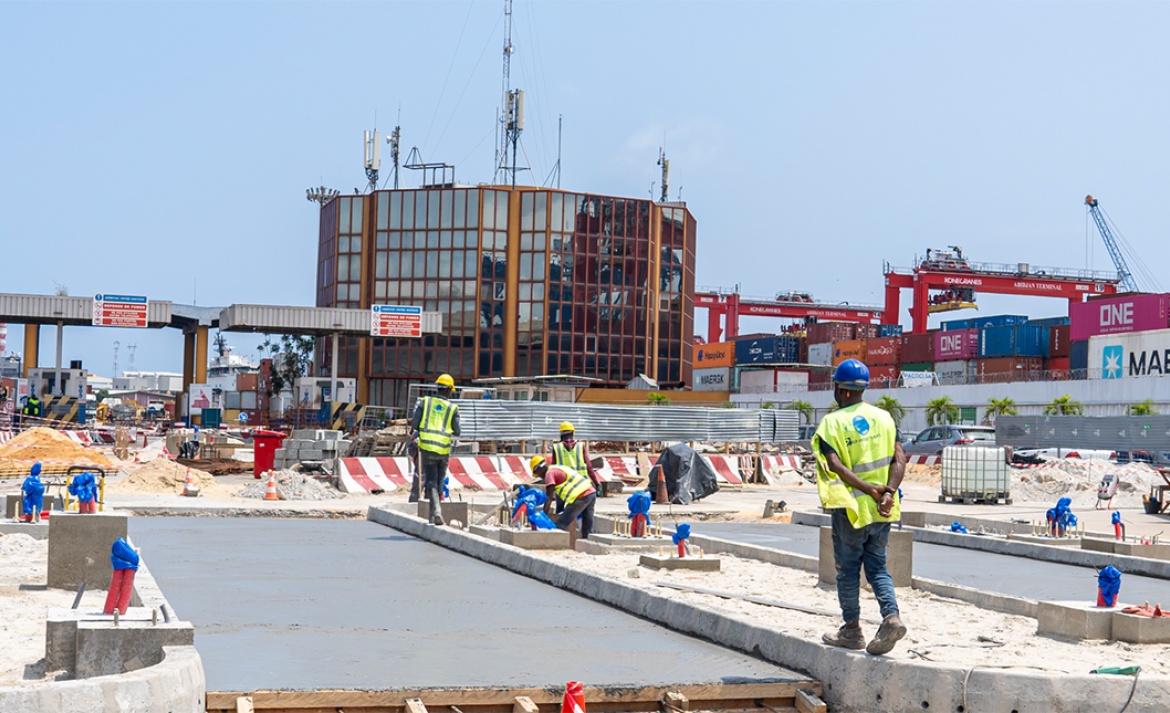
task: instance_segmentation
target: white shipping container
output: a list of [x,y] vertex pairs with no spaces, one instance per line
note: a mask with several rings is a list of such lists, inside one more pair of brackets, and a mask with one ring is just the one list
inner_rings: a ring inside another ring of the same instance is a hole
[[761,394],[808,390],[808,372],[785,369],[755,369],[753,370],[741,370],[739,374],[739,392]]
[[808,359],[810,364],[828,366],[832,366],[834,351],[834,343],[809,344],[808,350],[809,354]]
[[1135,376],[1155,376],[1170,375],[1170,329],[1095,336],[1089,338],[1088,355],[1089,377],[1093,379],[1114,379]]
[[978,360],[952,360],[934,363],[934,370],[940,385],[954,385],[976,383]]
[[728,367],[716,367],[718,368],[696,369],[693,372],[693,390],[698,391],[730,391],[730,387],[731,383],[730,378],[731,369]]

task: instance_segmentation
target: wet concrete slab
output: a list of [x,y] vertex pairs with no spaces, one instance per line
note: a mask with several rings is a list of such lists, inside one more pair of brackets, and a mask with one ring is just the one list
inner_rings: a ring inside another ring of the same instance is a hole
[[[1095,601],[1097,589],[1096,573],[1092,568],[1066,565],[980,551],[916,542],[914,546],[914,575],[992,592],[1037,600],[1059,600],[1081,598]],[[692,533],[711,536],[814,557],[818,556],[819,527],[776,523],[745,524],[733,523],[694,523]],[[1170,581],[1136,575],[1123,575],[1121,598],[1128,602],[1160,602],[1170,599]],[[1102,553],[1100,567],[1109,564],[1108,553]]]
[[196,625],[196,645],[202,657],[209,690],[249,691],[261,688],[300,690],[323,688],[380,689],[418,687],[561,685],[575,679],[594,685],[742,682],[804,678],[772,664],[667,630],[611,608],[366,521],[261,519],[251,518],[136,518],[130,521],[130,533],[178,614]]

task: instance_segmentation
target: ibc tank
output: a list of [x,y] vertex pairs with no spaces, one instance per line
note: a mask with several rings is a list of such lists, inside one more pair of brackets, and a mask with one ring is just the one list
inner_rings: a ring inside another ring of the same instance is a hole
[[941,486],[943,497],[993,501],[1009,499],[1010,476],[1004,448],[973,446],[948,446],[943,450],[942,459]]

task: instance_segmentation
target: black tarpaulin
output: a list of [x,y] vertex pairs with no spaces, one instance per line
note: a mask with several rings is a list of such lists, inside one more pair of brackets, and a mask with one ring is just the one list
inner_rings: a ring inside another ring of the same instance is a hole
[[684,444],[677,444],[668,447],[661,453],[651,474],[649,489],[651,493],[656,492],[659,473],[664,477],[670,502],[674,504],[689,504],[717,492],[719,488],[715,472],[708,462],[701,457],[699,453]]

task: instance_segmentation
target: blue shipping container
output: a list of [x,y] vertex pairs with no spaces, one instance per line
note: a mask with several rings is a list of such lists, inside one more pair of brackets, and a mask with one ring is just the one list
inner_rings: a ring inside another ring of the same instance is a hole
[[735,352],[737,365],[752,364],[774,364],[797,363],[799,356],[799,339],[791,336],[775,336],[773,337],[762,337],[736,341]]
[[882,338],[900,336],[903,334],[903,328],[901,324],[889,325],[883,325],[878,326],[878,337]]
[[1048,352],[1048,328],[1030,325],[1009,326],[984,328],[980,330],[979,345],[979,358],[1028,357],[1046,357]]
[[1068,325],[1070,324],[1070,318],[1066,316],[1062,317],[1053,317],[1041,319],[1034,319],[1027,322],[1028,325],[1047,327],[1054,327]]
[[997,316],[977,317],[970,319],[970,328],[976,328],[980,329],[994,327],[1002,327],[1027,324],[1029,320],[1027,316],[1023,315],[995,315]]
[[974,328],[973,319],[964,319],[962,320],[952,320],[941,322],[940,327],[940,331],[959,331]]
[[1087,339],[1082,341],[1072,341],[1070,347],[1070,369],[1077,370],[1086,370],[1088,367],[1088,351],[1089,343]]

